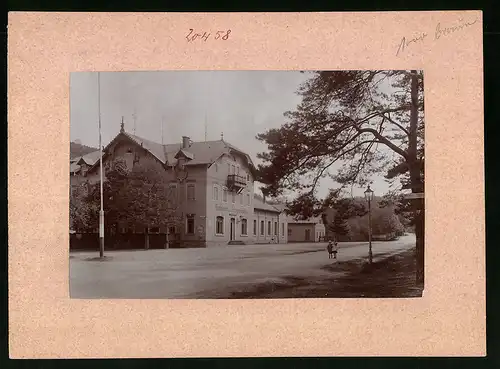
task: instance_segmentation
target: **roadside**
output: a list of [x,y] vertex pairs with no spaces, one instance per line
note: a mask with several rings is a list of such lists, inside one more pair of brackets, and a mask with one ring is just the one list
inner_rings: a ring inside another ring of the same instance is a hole
[[322,278],[305,278],[289,277],[278,280],[270,280],[250,288],[246,286],[231,291],[225,296],[218,295],[217,298],[245,299],[254,298],[355,298],[363,297],[382,298],[422,297],[422,290],[416,286],[415,279],[416,268],[415,255],[415,250],[411,249],[385,258],[381,254],[371,266],[363,259],[336,262],[321,269],[330,273],[332,277]]

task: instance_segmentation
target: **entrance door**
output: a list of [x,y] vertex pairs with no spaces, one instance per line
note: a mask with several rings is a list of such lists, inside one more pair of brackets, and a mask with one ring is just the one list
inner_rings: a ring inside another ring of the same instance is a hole
[[305,241],[310,241],[310,229],[306,229],[305,232]]
[[235,239],[235,218],[231,218],[230,221],[230,241],[236,240]]

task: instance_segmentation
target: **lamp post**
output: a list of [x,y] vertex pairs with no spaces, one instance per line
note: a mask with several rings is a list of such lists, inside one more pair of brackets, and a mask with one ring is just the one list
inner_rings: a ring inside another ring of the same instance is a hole
[[371,189],[369,185],[368,187],[364,193],[365,197],[368,202],[369,224],[369,262],[371,265],[373,260],[372,247],[372,229],[371,208],[371,203],[373,199],[373,195],[374,193]]

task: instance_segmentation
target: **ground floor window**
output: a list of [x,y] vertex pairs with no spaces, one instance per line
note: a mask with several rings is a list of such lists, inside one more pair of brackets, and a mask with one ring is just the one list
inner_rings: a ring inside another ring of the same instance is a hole
[[168,230],[168,233],[172,235],[176,233],[176,227],[174,226],[170,226]]
[[271,221],[268,221],[268,230],[267,234],[270,235],[271,235]]
[[242,219],[241,222],[241,234],[243,235],[247,235],[247,219]]
[[274,224],[274,235],[276,235],[277,237],[278,233],[278,224],[276,221]]
[[186,218],[186,233],[189,234],[194,234],[195,232],[194,215],[188,215]]
[[253,223],[253,234],[256,235],[257,233],[257,220],[254,220]]
[[224,218],[221,216],[217,216],[216,221],[216,234],[222,235],[224,232],[224,226],[223,228],[224,222]]
[[262,220],[260,224],[260,231],[261,235],[264,235],[264,221]]
[[285,234],[285,230],[284,223],[281,224],[282,236],[286,235]]

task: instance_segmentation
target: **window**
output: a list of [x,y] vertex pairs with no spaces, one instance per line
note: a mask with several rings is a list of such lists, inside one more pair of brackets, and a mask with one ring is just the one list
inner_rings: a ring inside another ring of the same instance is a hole
[[243,195],[241,192],[239,195],[239,201],[242,206],[243,204]]
[[288,228],[288,236],[291,236],[292,232],[292,229],[290,228]]
[[159,227],[153,227],[149,228],[149,233],[159,233],[160,231]]
[[243,235],[247,235],[247,219],[242,219],[241,222],[241,234]]
[[264,222],[262,219],[260,226],[260,231],[261,235],[264,235]]
[[235,165],[232,165],[232,174],[236,174],[236,169]]
[[253,220],[253,235],[256,235],[257,233],[257,220]]
[[274,224],[274,235],[276,235],[277,237],[278,233],[278,224],[276,221]]
[[221,235],[224,233],[224,218],[221,216],[217,216],[216,219],[216,234]]
[[218,165],[216,162],[215,167],[215,171],[218,172]]
[[170,183],[169,186],[169,194],[168,199],[169,197],[169,203],[173,203],[173,202],[177,201],[177,184],[175,183]]
[[250,176],[248,173],[246,176],[247,180],[247,182],[250,182]]
[[168,230],[169,235],[173,235],[176,234],[176,227],[174,226],[170,226]]
[[227,188],[224,188],[223,191],[223,201],[226,202],[227,202]]
[[240,167],[238,165],[236,174],[239,176],[240,171]]
[[194,225],[195,218],[194,220],[194,215],[190,214],[186,216],[186,233],[189,234],[194,234],[195,224]]
[[228,175],[231,174],[231,164],[228,163]]
[[270,235],[271,235],[271,221],[268,221],[268,230],[267,234]]
[[235,194],[236,193],[232,192],[232,202],[234,205],[235,201]]
[[281,226],[281,230],[282,232],[281,233],[283,237],[285,235],[285,231],[284,228],[285,230],[284,223],[282,223]]
[[216,201],[218,201],[218,188],[215,184],[213,190],[213,199]]
[[188,184],[187,185],[187,199],[190,200],[195,200],[195,184],[191,183],[190,183]]
[[247,205],[250,206],[250,194],[247,194]]

